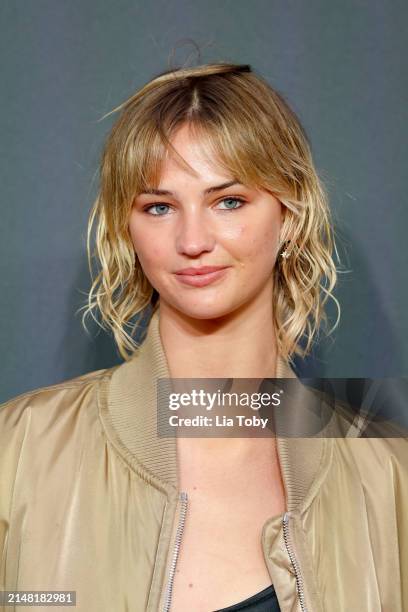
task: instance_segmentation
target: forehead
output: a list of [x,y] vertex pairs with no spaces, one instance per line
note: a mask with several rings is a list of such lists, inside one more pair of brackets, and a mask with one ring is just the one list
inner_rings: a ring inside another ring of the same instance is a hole
[[164,136],[156,133],[157,139],[154,147],[145,147],[145,156],[140,167],[142,174],[138,189],[139,193],[145,193],[152,189],[166,189],[171,190],[178,183],[187,187],[198,188],[202,191],[214,185],[219,185],[233,180],[247,187],[256,189],[263,185],[260,175],[249,150],[243,143],[237,142],[230,133],[226,135],[219,129],[206,126],[184,124]]
[[230,171],[223,165],[221,161],[211,148],[209,144],[208,139],[198,133],[194,132],[187,126],[183,126],[170,139],[171,147],[168,147],[160,168],[160,182],[164,182],[167,178],[177,176],[199,180],[224,181],[232,180],[234,177]]

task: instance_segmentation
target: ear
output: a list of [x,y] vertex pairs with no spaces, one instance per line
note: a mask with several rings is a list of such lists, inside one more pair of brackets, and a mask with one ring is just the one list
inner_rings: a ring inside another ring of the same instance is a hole
[[282,229],[285,222],[286,217],[287,213],[287,208],[281,201],[281,232],[282,234]]
[[[281,202],[281,229],[287,219],[287,218],[290,213],[289,209],[288,208],[285,204]],[[290,241],[292,237],[290,232],[290,234],[286,236],[285,241]]]
[[283,224],[285,219],[287,207],[281,202],[280,201],[281,207],[281,223]]

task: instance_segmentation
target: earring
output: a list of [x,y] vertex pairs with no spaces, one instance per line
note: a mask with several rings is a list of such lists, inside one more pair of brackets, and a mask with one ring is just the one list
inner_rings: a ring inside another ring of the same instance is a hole
[[[286,248],[285,248],[280,255],[281,257],[285,259],[289,258],[290,254],[289,250]],[[290,241],[288,241],[287,240],[286,245],[290,244]]]

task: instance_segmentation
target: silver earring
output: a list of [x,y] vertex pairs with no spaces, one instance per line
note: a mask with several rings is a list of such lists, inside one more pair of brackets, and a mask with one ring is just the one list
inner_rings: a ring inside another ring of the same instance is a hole
[[[290,253],[288,249],[286,248],[285,248],[280,255],[282,258],[286,259],[290,257]],[[286,244],[290,244],[290,240],[289,242],[288,240]]]

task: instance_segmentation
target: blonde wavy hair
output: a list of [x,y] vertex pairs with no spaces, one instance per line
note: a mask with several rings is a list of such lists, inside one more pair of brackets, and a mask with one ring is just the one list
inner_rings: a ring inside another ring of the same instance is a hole
[[[87,240],[88,260],[92,281],[82,319],[85,328],[85,317],[89,313],[100,326],[112,332],[121,356],[127,361],[139,346],[133,337],[140,318],[131,323],[135,316],[141,315],[149,304],[157,309],[159,296],[146,277],[136,256],[129,232],[129,219],[133,201],[136,195],[159,184],[161,165],[169,149],[180,159],[170,141],[176,130],[187,123],[200,137],[219,164],[242,183],[270,191],[286,208],[280,238],[280,248],[286,248],[288,257],[278,256],[274,270],[274,292],[271,307],[280,355],[291,362],[296,353],[303,357],[310,351],[313,340],[323,322],[329,321],[323,307],[330,296],[337,306],[338,315],[335,325],[328,333],[334,330],[340,318],[340,306],[333,293],[338,274],[331,254],[336,247],[327,196],[315,169],[306,135],[297,117],[281,95],[247,65],[216,63],[172,70],[155,77],[123,103],[102,118],[121,111],[104,145],[100,166],[100,188],[89,217]],[[95,225],[95,249],[91,250],[91,236]],[[92,263],[96,258],[99,269],[94,277]],[[101,322],[95,316],[94,311],[101,313]]]

